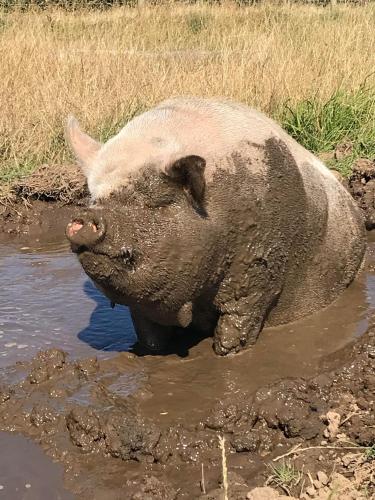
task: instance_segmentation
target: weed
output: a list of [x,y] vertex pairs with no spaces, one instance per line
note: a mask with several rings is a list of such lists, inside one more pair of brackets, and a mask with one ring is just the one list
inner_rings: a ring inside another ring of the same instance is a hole
[[365,456],[368,461],[370,461],[375,460],[375,444],[365,450]]
[[228,500],[228,472],[226,455],[225,446],[225,437],[223,436],[218,436],[220,451],[221,449],[222,469],[222,476],[223,486],[224,500]]
[[14,181],[31,173],[40,163],[30,158],[29,161],[9,163],[6,168],[0,169],[0,184],[8,184]]
[[291,493],[291,488],[292,488],[298,485],[302,478],[302,473],[296,469],[293,463],[285,461],[283,461],[275,465],[269,463],[269,467],[271,474],[267,480],[266,484],[269,485],[270,484],[278,487],[285,491],[289,496]]

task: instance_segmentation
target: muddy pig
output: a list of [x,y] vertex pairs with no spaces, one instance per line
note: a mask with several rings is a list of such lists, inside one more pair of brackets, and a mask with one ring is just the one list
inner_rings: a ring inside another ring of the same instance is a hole
[[292,321],[325,307],[338,297],[356,276],[365,254],[365,233],[363,220],[352,198],[326,167],[269,118],[247,106],[220,99],[176,98],[165,101],[133,119],[114,137],[103,145],[85,134],[72,116],[68,120],[67,139],[86,177],[91,197],[90,207],[75,216],[67,226],[66,234],[86,273],[112,302],[129,306],[140,344],[155,350],[165,349],[175,331],[192,326],[213,337],[214,351],[221,355],[237,352],[253,344],[264,325],[277,325]]

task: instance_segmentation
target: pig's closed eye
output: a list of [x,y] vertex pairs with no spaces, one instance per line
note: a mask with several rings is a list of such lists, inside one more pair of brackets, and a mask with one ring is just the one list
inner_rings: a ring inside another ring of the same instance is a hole
[[175,200],[172,198],[159,198],[159,199],[151,201],[149,204],[149,206],[153,207],[153,208],[166,207],[169,205],[173,205],[172,204]]
[[152,197],[150,197],[147,201],[147,205],[152,208],[164,207],[170,205],[175,201],[175,197],[170,193],[165,193],[164,195],[160,195]]
[[144,205],[150,208],[166,207],[174,203],[181,194],[181,190],[178,185],[177,187],[175,182],[171,181],[168,176],[155,174],[152,170],[148,177],[146,175],[138,182],[135,191],[142,199]]

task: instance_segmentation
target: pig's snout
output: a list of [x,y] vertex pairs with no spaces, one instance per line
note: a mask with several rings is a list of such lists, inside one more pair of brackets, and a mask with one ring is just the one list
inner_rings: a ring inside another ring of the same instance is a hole
[[105,234],[105,224],[103,219],[92,214],[88,213],[74,218],[68,224],[66,228],[66,235],[71,243],[73,251],[78,251],[79,249],[92,247],[101,240],[102,240]]

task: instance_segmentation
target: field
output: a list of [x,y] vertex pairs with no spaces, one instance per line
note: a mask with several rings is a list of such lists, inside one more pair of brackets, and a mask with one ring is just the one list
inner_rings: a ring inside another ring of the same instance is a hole
[[66,116],[72,112],[90,133],[104,140],[113,134],[133,115],[167,97],[178,95],[226,96],[255,106],[274,117],[308,148],[318,153],[330,151],[343,140],[352,140],[354,148],[350,156],[336,163],[336,168],[347,174],[354,157],[375,157],[375,104],[373,32],[375,19],[375,5],[322,7],[286,3],[282,5],[266,2],[253,6],[243,7],[229,3],[219,6],[203,4],[190,5],[172,4],[137,8],[119,7],[101,11],[83,9],[68,12],[57,8],[3,11],[0,15],[0,182],[4,185],[29,172],[42,163],[61,165],[69,160],[63,132]]

